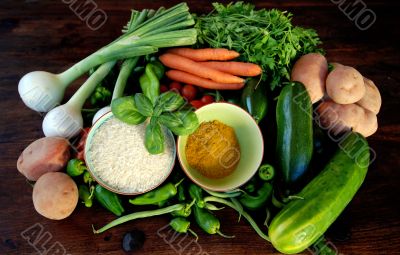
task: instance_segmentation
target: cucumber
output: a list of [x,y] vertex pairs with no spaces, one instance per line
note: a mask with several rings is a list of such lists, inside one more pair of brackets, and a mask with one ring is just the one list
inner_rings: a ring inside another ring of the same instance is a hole
[[281,174],[285,183],[289,187],[301,179],[307,170],[313,154],[313,137],[312,114],[312,104],[309,96],[303,84],[298,82],[292,82],[283,88],[278,98],[276,109],[277,133],[277,144],[276,148],[278,164]]
[[301,199],[291,201],[275,216],[271,223],[269,230],[269,236],[274,247],[279,251],[286,254],[292,254],[301,252],[317,241],[340,214],[351,200],[361,185],[366,175],[370,157],[368,144],[364,137],[357,133],[349,133],[346,137],[339,145],[339,149],[320,174],[315,177],[298,195]]

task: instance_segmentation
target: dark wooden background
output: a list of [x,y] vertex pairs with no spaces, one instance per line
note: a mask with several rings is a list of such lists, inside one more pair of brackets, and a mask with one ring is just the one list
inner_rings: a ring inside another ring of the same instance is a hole
[[[178,1],[114,1],[96,0],[97,5],[107,13],[108,21],[97,31],[91,31],[69,8],[65,1],[40,1],[32,0],[20,1],[2,0],[0,4],[0,111],[0,208],[0,254],[38,254],[21,236],[21,232],[37,223],[41,224],[46,232],[51,234],[52,239],[47,243],[43,240],[35,246],[40,250],[42,246],[48,249],[57,242],[65,248],[68,254],[123,254],[120,247],[122,234],[136,227],[146,232],[147,240],[144,247],[138,254],[197,254],[186,249],[179,253],[157,236],[157,230],[168,223],[166,216],[129,223],[100,235],[92,235],[91,224],[101,225],[113,219],[112,215],[97,206],[90,209],[79,206],[72,216],[62,221],[50,221],[38,215],[34,210],[31,199],[31,188],[17,171],[16,161],[21,151],[32,141],[43,136],[41,128],[42,117],[24,106],[17,93],[18,80],[28,71],[39,70],[59,72],[115,38],[129,17],[131,8],[156,8],[162,5],[170,6]],[[377,21],[369,30],[361,31],[329,0],[292,0],[288,1],[253,1],[260,7],[275,7],[293,12],[295,24],[316,28],[323,40],[329,61],[335,61],[354,66],[363,74],[376,82],[383,97],[383,106],[379,116],[379,131],[367,140],[378,155],[370,169],[364,185],[349,206],[346,215],[350,223],[352,238],[346,241],[334,243],[341,254],[400,254],[400,176],[399,163],[400,127],[399,48],[400,42],[399,1],[364,0],[368,7],[376,13]],[[260,239],[244,221],[236,224],[237,216],[232,210],[225,210],[219,214],[224,232],[237,235],[235,239],[226,239],[215,236],[200,235],[199,244],[207,254],[278,254],[269,244]],[[211,9],[209,1],[188,1],[193,11],[207,11]],[[62,250],[57,253],[53,250],[48,254],[62,254]],[[180,250],[177,242],[171,245]]]

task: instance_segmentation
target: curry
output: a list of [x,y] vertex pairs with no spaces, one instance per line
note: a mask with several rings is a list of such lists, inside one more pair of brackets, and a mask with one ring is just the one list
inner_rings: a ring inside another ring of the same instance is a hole
[[236,136],[235,130],[231,127],[219,121],[215,120],[208,122],[203,122],[196,131],[189,136],[186,145],[186,158],[190,166],[198,171],[207,178],[222,178],[231,174],[236,168],[240,160],[240,146]]

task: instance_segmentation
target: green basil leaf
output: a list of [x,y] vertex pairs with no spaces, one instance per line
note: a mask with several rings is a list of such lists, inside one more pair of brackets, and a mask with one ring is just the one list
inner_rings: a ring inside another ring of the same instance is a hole
[[152,118],[146,128],[145,137],[145,146],[149,153],[154,154],[159,154],[163,152],[164,150],[164,134],[163,134],[161,126],[155,118]]
[[158,119],[160,124],[165,126],[170,129],[172,127],[176,127],[181,126],[183,125],[183,121],[177,116],[177,114],[166,112],[168,113],[163,113]]
[[178,126],[167,126],[173,133],[180,136],[184,135],[188,135],[196,131],[199,126],[199,121],[196,114],[192,111],[190,110],[181,110],[183,111],[178,111],[171,114],[173,114],[183,122],[183,124]]
[[177,110],[182,106],[184,105],[185,101],[180,95],[176,93],[171,91],[167,91],[159,96],[156,102],[156,112],[172,112]]
[[134,99],[136,106],[139,112],[143,115],[149,117],[151,117],[153,113],[153,105],[148,97],[141,93],[137,93],[136,95],[135,93]]
[[146,117],[141,114],[138,110],[135,104],[134,98],[131,96],[128,96],[119,98],[113,100],[111,104],[111,110],[114,116],[118,119],[125,123],[133,125],[136,125],[141,123],[145,121]]
[[148,97],[152,103],[155,103],[160,93],[160,84],[159,79],[153,69],[153,65],[149,63],[149,64],[146,65],[145,72],[139,79],[139,82],[142,89],[144,95]]

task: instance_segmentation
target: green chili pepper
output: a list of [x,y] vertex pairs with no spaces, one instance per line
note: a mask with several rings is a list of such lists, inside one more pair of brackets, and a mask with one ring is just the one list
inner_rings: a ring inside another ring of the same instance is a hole
[[75,177],[83,174],[87,169],[84,162],[82,160],[76,159],[72,159],[68,161],[67,168],[67,174],[72,177]]
[[188,190],[191,198],[196,200],[196,206],[201,207],[199,208],[204,208],[205,204],[203,200],[203,191],[200,187],[193,183],[191,183]]
[[248,209],[253,210],[255,210],[261,208],[267,201],[270,197],[271,197],[273,188],[271,184],[266,182],[258,190],[256,195],[254,196],[247,194],[243,194],[240,198],[239,200],[242,205]]
[[84,183],[88,184],[90,185],[93,181],[93,179],[91,175],[88,171],[85,171],[83,175],[83,179]]
[[246,192],[251,193],[255,192],[256,188],[257,178],[256,179],[254,175],[244,186],[245,193]]
[[155,74],[159,80],[164,76],[165,69],[163,64],[159,61],[155,60],[152,60],[151,62],[153,69],[153,70]]
[[190,216],[192,211],[191,208],[194,204],[195,203],[195,199],[193,199],[193,200],[190,204],[186,204],[185,207],[180,210],[172,212],[171,215],[175,217],[188,217]]
[[93,189],[92,192],[88,190],[90,189],[85,185],[79,185],[78,194],[79,192],[79,197],[85,205],[87,207],[91,207],[93,203],[92,194],[93,196]]
[[190,221],[189,221],[185,218],[181,217],[177,217],[177,218],[172,219],[169,224],[176,232],[181,233],[185,233],[190,232],[194,237],[195,235],[197,241],[198,237],[196,233],[192,230],[190,228]]
[[249,193],[251,193],[255,192],[255,183],[251,183],[253,182],[246,184],[246,186],[244,188],[245,191]]
[[179,185],[178,188],[178,200],[179,202],[183,202],[186,201],[185,189],[183,185]]
[[275,170],[273,166],[269,164],[265,164],[259,167],[258,174],[260,178],[261,179],[265,181],[269,181],[273,179],[275,174]]
[[91,105],[95,105],[102,104],[109,101],[111,98],[111,91],[107,88],[99,84],[95,89],[95,90],[90,97],[90,101]]
[[168,183],[154,190],[144,194],[136,197],[137,198],[131,199],[129,201],[130,203],[136,205],[159,205],[160,202],[165,201],[173,197],[177,194],[177,188],[179,185],[184,179],[181,180],[181,181],[176,184]]
[[94,192],[96,199],[102,206],[118,216],[121,216],[124,211],[124,209],[122,206],[120,197],[116,194],[104,188],[98,184],[97,184],[95,188]]
[[139,79],[139,82],[144,95],[150,99],[150,100],[153,104],[154,105],[160,93],[160,83],[155,70],[154,69],[158,67],[150,63],[146,65],[145,72]]
[[207,210],[203,208],[201,208],[196,205],[194,207],[194,215],[196,222],[199,226],[201,228],[207,233],[210,234],[218,234],[223,237],[228,238],[232,238],[235,236],[228,236],[224,234],[220,231],[220,222],[218,218]]
[[251,114],[258,124],[266,115],[268,107],[268,103],[266,95],[266,84],[262,81],[260,77],[258,78],[252,78],[247,82],[245,87],[243,90],[241,98],[241,104],[243,108]]

